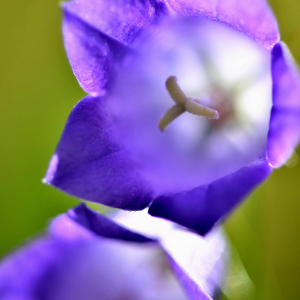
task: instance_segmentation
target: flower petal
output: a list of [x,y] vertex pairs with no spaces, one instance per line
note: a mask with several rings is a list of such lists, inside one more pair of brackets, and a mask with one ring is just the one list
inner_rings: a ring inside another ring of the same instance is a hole
[[241,1],[237,0],[215,0],[211,1],[203,0],[167,0],[170,6],[182,15],[193,16],[200,16],[219,21],[228,25],[233,28],[243,32],[263,46],[268,49],[272,49],[275,43],[278,42],[280,37],[277,23],[273,14],[265,0],[245,0]]
[[273,91],[273,105],[271,113],[270,124],[268,136],[268,141],[267,156],[270,163],[273,167],[279,167],[287,161],[299,141],[300,135],[300,78],[296,63],[294,61],[286,45],[283,42],[276,44],[272,52],[272,69]]
[[[79,224],[90,232],[102,237],[127,241],[144,243],[145,242],[155,242],[155,240],[134,232],[123,227],[114,222],[110,219],[100,214],[95,212],[87,207],[84,202],[75,208],[68,211],[68,217],[72,220]],[[65,224],[62,225],[65,227]]]
[[149,216],[145,210],[141,212],[122,212],[115,216],[115,220],[122,225],[135,230],[143,234],[149,235],[157,239],[167,254],[170,265],[188,294],[190,299],[209,299],[213,298],[222,286],[225,277],[228,260],[228,250],[225,236],[220,227],[213,230],[203,238],[195,233],[188,231],[174,223],[169,221]]
[[164,10],[165,6],[161,2],[150,0],[113,0],[109,1],[95,0],[74,0],[76,1],[65,2],[63,5],[63,10],[76,16],[87,24],[108,36],[122,43],[127,44],[131,42],[141,29],[145,28],[148,25]]
[[72,14],[65,12],[64,15],[63,29],[64,41],[68,57],[74,73],[81,86],[87,93],[96,94],[100,94],[103,92],[103,88],[108,80],[114,65],[123,56],[126,51],[126,46],[110,38],[84,22]]
[[[57,217],[51,225],[50,235],[33,242],[5,259],[0,266],[0,299],[15,299],[33,300],[42,299],[54,300],[59,299],[79,300],[83,299],[96,300],[101,295],[102,300],[127,299],[155,300],[176,299],[181,300],[186,299],[174,278],[164,270],[160,259],[162,252],[159,247],[153,247],[153,244],[130,243],[115,239],[103,238],[101,233],[97,236],[88,232],[65,214]],[[114,236],[116,226],[105,228],[107,220],[98,229],[103,229],[105,235],[111,228]]]
[[30,244],[5,260],[0,267],[0,296],[2,300],[15,299],[29,300],[46,299],[53,300],[60,299],[79,300],[83,299],[96,300],[100,298],[104,300],[111,300],[123,298],[130,299],[154,299],[143,295],[144,291],[156,287],[154,274],[147,274],[146,271],[151,272],[151,266],[144,266],[143,262],[151,252],[156,250],[151,247],[146,249],[137,247],[132,243],[127,244],[105,240],[99,241],[95,239],[87,242],[65,244],[61,241],[43,238]]
[[0,268],[0,296],[2,300],[19,299],[25,300],[30,299],[38,299],[33,296],[38,295],[43,291],[49,268],[57,262],[64,248],[64,245],[58,244],[54,241],[46,238],[40,238],[2,261]]
[[[169,257],[169,262],[171,267],[189,295],[189,299],[201,300],[214,299],[217,295],[223,284],[223,281],[225,277],[228,260],[228,251],[224,237],[221,230],[216,230],[202,239],[198,236],[190,232],[178,231],[173,236],[166,239],[162,242],[162,245],[167,252]],[[184,247],[180,247],[180,243],[184,245]]]
[[148,185],[142,180],[138,173],[137,168],[132,162],[126,152],[120,149],[114,140],[113,127],[106,111],[106,102],[103,98],[87,96],[77,104],[70,115],[55,154],[52,159],[44,182],[51,184],[66,192],[81,198],[111,206],[131,210],[139,210],[148,206],[152,199]]
[[74,73],[83,89],[87,92],[93,94],[97,94],[101,93],[114,66],[126,51],[126,45],[137,35],[139,31],[150,23],[162,11],[164,6],[153,1],[142,1],[114,0],[108,1],[86,0],[77,0],[64,3],[62,7],[64,12],[64,20],[63,31],[66,50]]
[[153,216],[161,217],[175,222],[196,231],[203,235],[210,231],[214,224],[227,215],[248,193],[268,177],[272,169],[266,160],[262,159],[252,163],[236,172],[221,178],[209,184],[198,187],[192,190],[170,195],[161,196],[154,200],[149,209],[149,213]]

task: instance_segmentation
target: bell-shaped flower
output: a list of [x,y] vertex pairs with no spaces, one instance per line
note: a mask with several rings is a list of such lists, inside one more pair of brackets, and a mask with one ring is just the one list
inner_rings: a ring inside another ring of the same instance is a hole
[[89,94],[76,105],[70,115],[44,181],[80,198],[127,210],[140,210],[150,206],[149,213],[178,223],[205,235],[216,223],[224,218],[243,198],[268,177],[272,170],[286,163],[298,142],[300,134],[300,81],[296,66],[286,47],[279,39],[277,23],[267,3],[263,0],[248,1],[226,0],[219,1],[207,0],[145,0],[127,1],[74,0],[63,4],[64,20],[63,31],[66,50],[75,75],[83,89]]
[[[169,221],[157,220],[142,212],[138,212],[138,216],[123,214],[116,216],[114,221],[91,210],[83,204],[67,213],[59,216],[51,222],[47,235],[39,237],[3,260],[0,264],[0,300],[47,300],[67,299],[72,300],[114,300],[118,299],[135,300],[155,300],[216,299],[225,276],[228,256],[226,241],[221,230],[217,229],[213,231],[204,238],[198,235],[179,228]],[[120,224],[126,224],[130,227],[135,227],[151,235],[149,237],[126,228]],[[143,223],[139,222],[142,217]]]

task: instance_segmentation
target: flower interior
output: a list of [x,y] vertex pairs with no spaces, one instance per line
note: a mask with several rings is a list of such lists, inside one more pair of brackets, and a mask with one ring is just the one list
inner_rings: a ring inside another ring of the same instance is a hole
[[266,147],[271,101],[270,53],[247,36],[220,23],[200,18],[179,19],[163,20],[138,36],[131,44],[132,48],[116,71],[115,80],[107,86],[106,100],[101,109],[106,109],[111,127],[111,133],[122,147],[127,151],[138,168],[141,176],[149,182],[155,195],[185,190],[210,182],[235,171],[263,155]]

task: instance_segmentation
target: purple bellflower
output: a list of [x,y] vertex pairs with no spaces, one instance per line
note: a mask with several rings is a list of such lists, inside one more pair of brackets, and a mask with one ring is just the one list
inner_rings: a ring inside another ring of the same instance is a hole
[[[196,234],[180,229],[169,221],[155,219],[149,216],[134,215],[128,216],[127,212],[116,217],[116,222],[93,211],[82,204],[68,213],[59,216],[51,222],[47,235],[40,237],[5,259],[0,265],[0,300],[56,300],[60,299],[77,300],[115,300],[119,299],[134,300],[172,300],[197,299],[203,300],[216,299],[223,281],[227,262],[227,246],[221,229],[214,230],[204,238]],[[139,226],[141,216],[144,222],[141,230],[153,236],[149,238],[140,233],[134,232],[120,225],[125,224],[131,227]]]
[[222,219],[253,189],[267,178],[273,169],[286,163],[298,142],[300,133],[300,80],[296,66],[285,44],[281,42],[276,21],[267,3],[263,0],[246,1],[228,0],[112,0],[108,1],[92,0],[74,0],[63,4],[64,21],[63,28],[65,47],[74,73],[82,88],[89,94],[76,105],[70,115],[44,181],[80,198],[127,210],[141,210],[148,206],[151,215],[171,220],[198,232],[203,235]]

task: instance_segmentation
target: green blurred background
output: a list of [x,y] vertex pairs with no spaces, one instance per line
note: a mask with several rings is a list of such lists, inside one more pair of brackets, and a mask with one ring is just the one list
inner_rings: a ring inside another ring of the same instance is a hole
[[[48,186],[42,184],[41,180],[45,173],[48,163],[57,143],[70,110],[85,95],[76,82],[69,65],[63,47],[61,32],[61,14],[57,0],[32,0],[20,1],[0,1],[0,25],[1,39],[0,58],[1,62],[0,83],[1,87],[0,136],[1,145],[0,166],[0,256],[43,229],[50,218],[77,204],[78,200]],[[226,223],[227,232],[253,284],[250,292],[247,286],[251,285],[240,263],[231,278],[231,286],[228,290],[229,299],[300,299],[300,165],[291,169],[284,167],[274,172],[269,180],[236,210]],[[296,59],[300,64],[300,0],[271,0],[271,5],[278,19],[283,40],[287,42]]]

